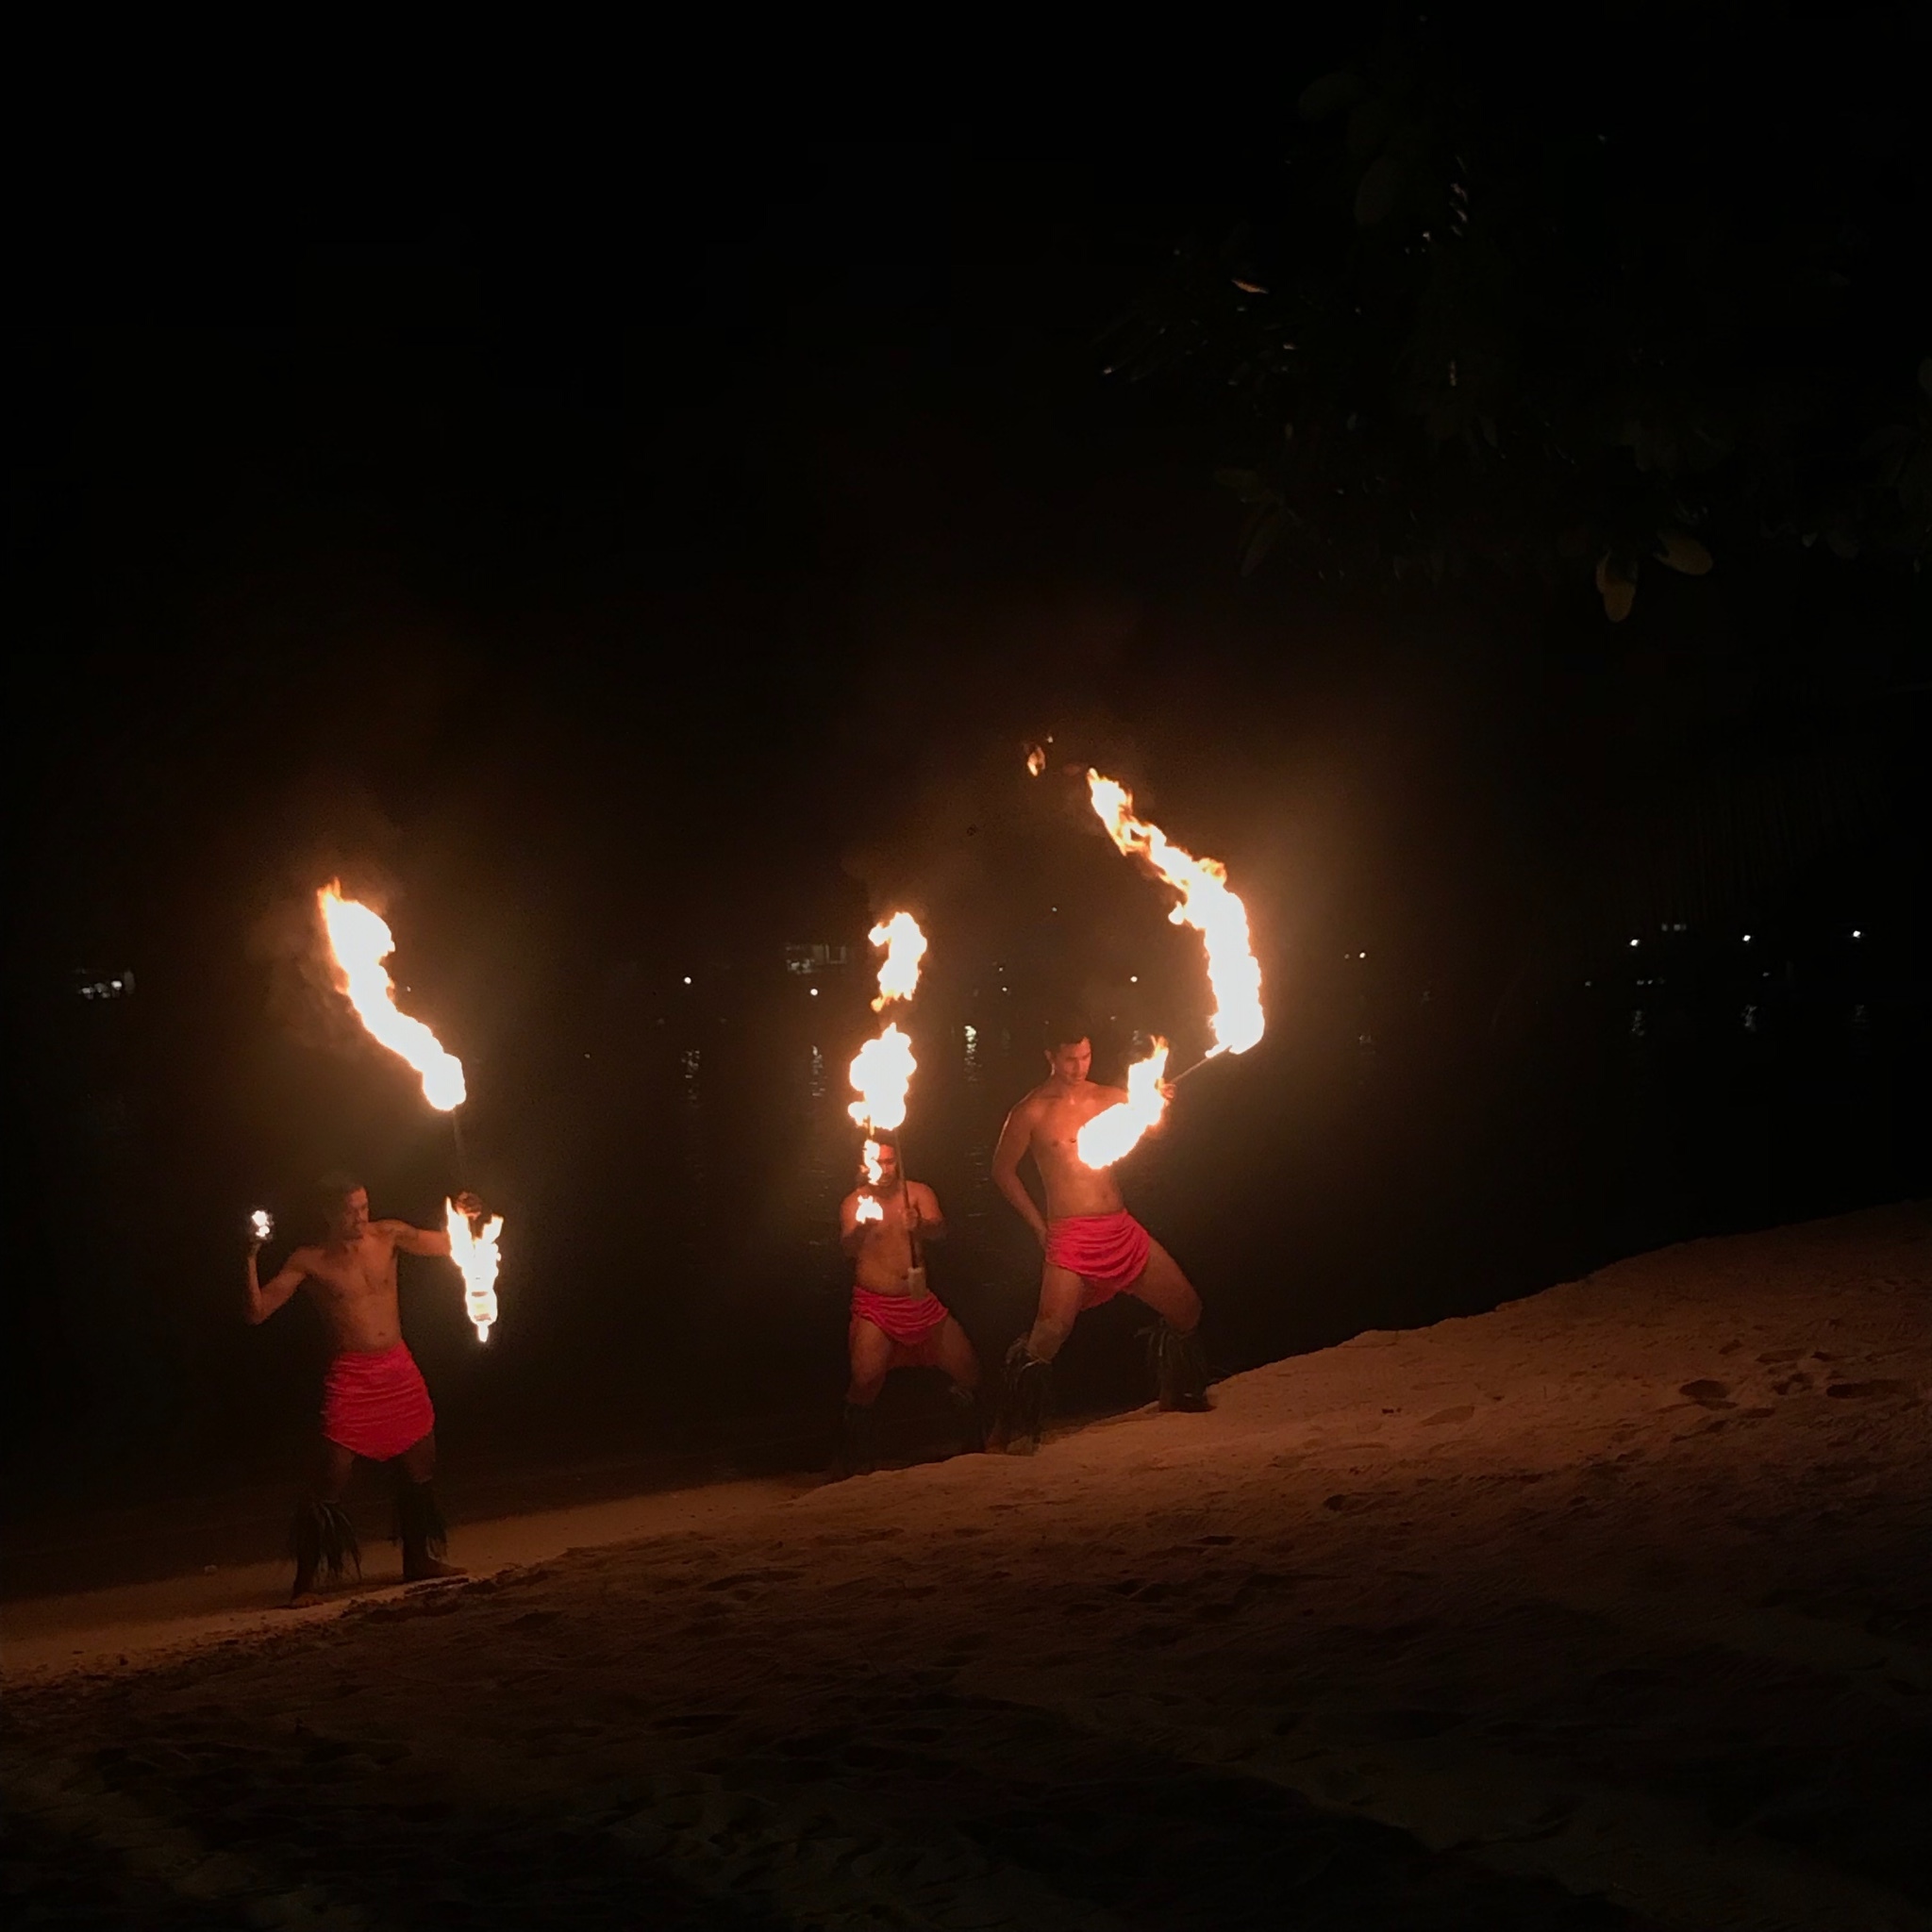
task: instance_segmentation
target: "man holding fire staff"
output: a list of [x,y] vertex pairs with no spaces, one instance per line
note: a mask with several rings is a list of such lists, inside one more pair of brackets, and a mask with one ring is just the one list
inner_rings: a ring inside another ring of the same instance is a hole
[[[1036,1448],[1047,1412],[1051,1365],[1081,1312],[1126,1292],[1147,1305],[1158,1318],[1148,1337],[1158,1404],[1163,1409],[1206,1410],[1208,1375],[1197,1335],[1202,1311],[1198,1294],[1174,1260],[1126,1209],[1110,1167],[1091,1167],[1081,1159],[1076,1138],[1088,1121],[1128,1099],[1126,1091],[1091,1080],[1091,1044],[1084,1022],[1049,1023],[1044,1034],[1049,1077],[1016,1105],[1005,1123],[991,1163],[994,1182],[1041,1243],[1044,1255],[1037,1315],[1029,1333],[1015,1341],[1008,1354],[994,1445],[1023,1455]],[[1042,1215],[1019,1175],[1020,1161],[1030,1153],[1044,1190],[1047,1214]]]
[[[323,1314],[334,1352],[325,1376],[318,1464],[312,1485],[297,1506],[292,1537],[296,1571],[291,1602],[313,1602],[319,1575],[338,1584],[350,1564],[360,1570],[359,1545],[341,1502],[358,1457],[391,1465],[406,1582],[462,1574],[442,1559],[446,1533],[431,1486],[435,1466],[434,1410],[419,1369],[400,1332],[396,1255],[449,1257],[452,1243],[446,1229],[422,1229],[399,1220],[370,1220],[368,1191],[351,1176],[337,1173],[317,1183],[317,1201],[325,1232],[320,1244],[297,1247],[265,1286],[258,1279],[259,1227],[247,1247],[245,1315],[251,1324],[262,1324],[304,1287]],[[473,1221],[485,1210],[475,1195],[464,1192],[455,1205]]]
[[901,1174],[897,1144],[884,1138],[869,1141],[860,1168],[861,1184],[844,1197],[840,1209],[841,1246],[855,1266],[848,1335],[850,1375],[844,1408],[841,1467],[846,1474],[868,1472],[876,1460],[875,1405],[889,1373],[897,1368],[938,1367],[949,1376],[969,1448],[977,1449],[982,1440],[975,1408],[980,1372],[973,1347],[958,1323],[926,1286],[922,1249],[945,1238],[946,1228],[934,1191]]

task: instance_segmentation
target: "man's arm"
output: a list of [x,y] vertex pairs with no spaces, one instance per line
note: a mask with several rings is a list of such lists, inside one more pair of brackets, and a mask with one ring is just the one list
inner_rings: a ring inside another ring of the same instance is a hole
[[920,1241],[928,1244],[944,1241],[947,1233],[946,1224],[933,1190],[924,1183],[911,1183],[908,1189],[908,1204],[912,1211],[914,1229]]
[[307,1250],[297,1249],[291,1255],[275,1276],[264,1287],[258,1277],[258,1257],[262,1243],[251,1241],[246,1251],[246,1297],[243,1316],[252,1326],[264,1322],[291,1298],[309,1273],[304,1259]]
[[[447,1227],[423,1229],[402,1221],[385,1220],[372,1223],[372,1226],[389,1238],[399,1251],[412,1255],[447,1257],[452,1250]],[[474,1222],[487,1211],[477,1196],[466,1191],[455,1197],[455,1206]]]
[[371,1223],[372,1228],[388,1238],[398,1251],[412,1255],[446,1257],[452,1251],[447,1228],[425,1229],[401,1221],[385,1220]]
[[1037,1240],[1045,1245],[1046,1223],[1019,1177],[1019,1162],[1031,1144],[1032,1117],[1029,1103],[1024,1101],[1007,1117],[992,1159],[992,1177],[999,1191],[1026,1223]]

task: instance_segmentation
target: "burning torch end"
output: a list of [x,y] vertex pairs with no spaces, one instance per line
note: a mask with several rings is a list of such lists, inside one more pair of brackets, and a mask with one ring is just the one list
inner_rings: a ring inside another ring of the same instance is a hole
[[479,1342],[487,1343],[490,1338],[491,1324],[483,1323],[475,1324]]

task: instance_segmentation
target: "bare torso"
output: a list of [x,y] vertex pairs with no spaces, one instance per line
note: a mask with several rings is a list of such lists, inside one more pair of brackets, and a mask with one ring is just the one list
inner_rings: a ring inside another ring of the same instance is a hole
[[401,1340],[396,1257],[399,1234],[416,1232],[401,1222],[369,1222],[358,1238],[345,1243],[300,1248],[290,1258],[290,1265],[300,1269],[307,1277],[303,1285],[323,1313],[334,1350],[340,1353],[375,1353],[391,1348]]
[[[905,1295],[915,1291],[908,1278],[913,1257],[905,1194],[911,1192],[914,1210],[924,1239],[936,1238],[941,1213],[932,1190],[924,1183],[910,1182],[888,1194],[874,1195],[866,1190],[856,1190],[841,1202],[841,1228],[858,1237],[854,1261],[858,1286],[879,1294]],[[858,1203],[875,1198],[881,1213],[877,1221],[858,1221]]]
[[1013,1110],[1006,1133],[1015,1137],[1020,1154],[1031,1153],[1045,1192],[1048,1219],[1113,1213],[1124,1206],[1111,1168],[1091,1169],[1079,1159],[1076,1141],[1079,1129],[1094,1116],[1127,1099],[1124,1090],[1087,1080],[1069,1085],[1051,1078],[1027,1095]]

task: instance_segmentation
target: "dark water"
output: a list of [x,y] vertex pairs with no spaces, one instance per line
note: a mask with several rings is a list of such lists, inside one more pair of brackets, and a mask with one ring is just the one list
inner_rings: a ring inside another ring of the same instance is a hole
[[[1201,1287],[1210,1356],[1230,1372],[1355,1333],[1478,1310],[1644,1248],[1926,1191],[1925,980],[1910,964],[1839,946],[1804,959],[1700,958],[1685,947],[1669,970],[1629,968],[1498,1028],[1490,1005],[1348,964],[1270,968],[1281,994],[1269,1037],[1250,1055],[1213,1063],[1183,1087],[1167,1126],[1122,1168],[1128,1201]],[[775,983],[723,1012],[613,1022],[608,1012],[473,1066],[464,1174],[508,1214],[498,1329],[479,1347],[442,1264],[404,1261],[404,1326],[436,1392],[445,1453],[475,1468],[769,1441],[792,1457],[828,1442],[841,1391],[846,1280],[834,1221],[857,1155],[845,1066],[871,1022],[854,987],[813,1000]],[[299,1302],[259,1330],[236,1320],[239,1217],[274,1164],[262,1148],[156,1136],[157,1107],[138,1087],[91,1097],[41,1212],[53,1215],[48,1298],[34,1304],[12,1365],[11,1453],[34,1490],[183,1488],[278,1476],[292,1467],[312,1422],[321,1327]],[[938,1189],[952,1232],[932,1274],[991,1368],[1031,1315],[1038,1250],[989,1181],[990,1154],[1007,1108],[1043,1071],[1035,1040],[1005,1020],[1004,996],[918,1008],[910,1024],[921,1061],[906,1144],[910,1171]],[[459,1173],[450,1129],[398,1082],[359,1102],[375,1209],[433,1223]],[[1062,1358],[1060,1399],[1088,1409],[1143,1400],[1135,1304],[1089,1316]],[[358,1096],[380,1082],[358,1061],[340,1075]],[[1099,1074],[1126,1050],[1124,1038],[1101,1042]]]

